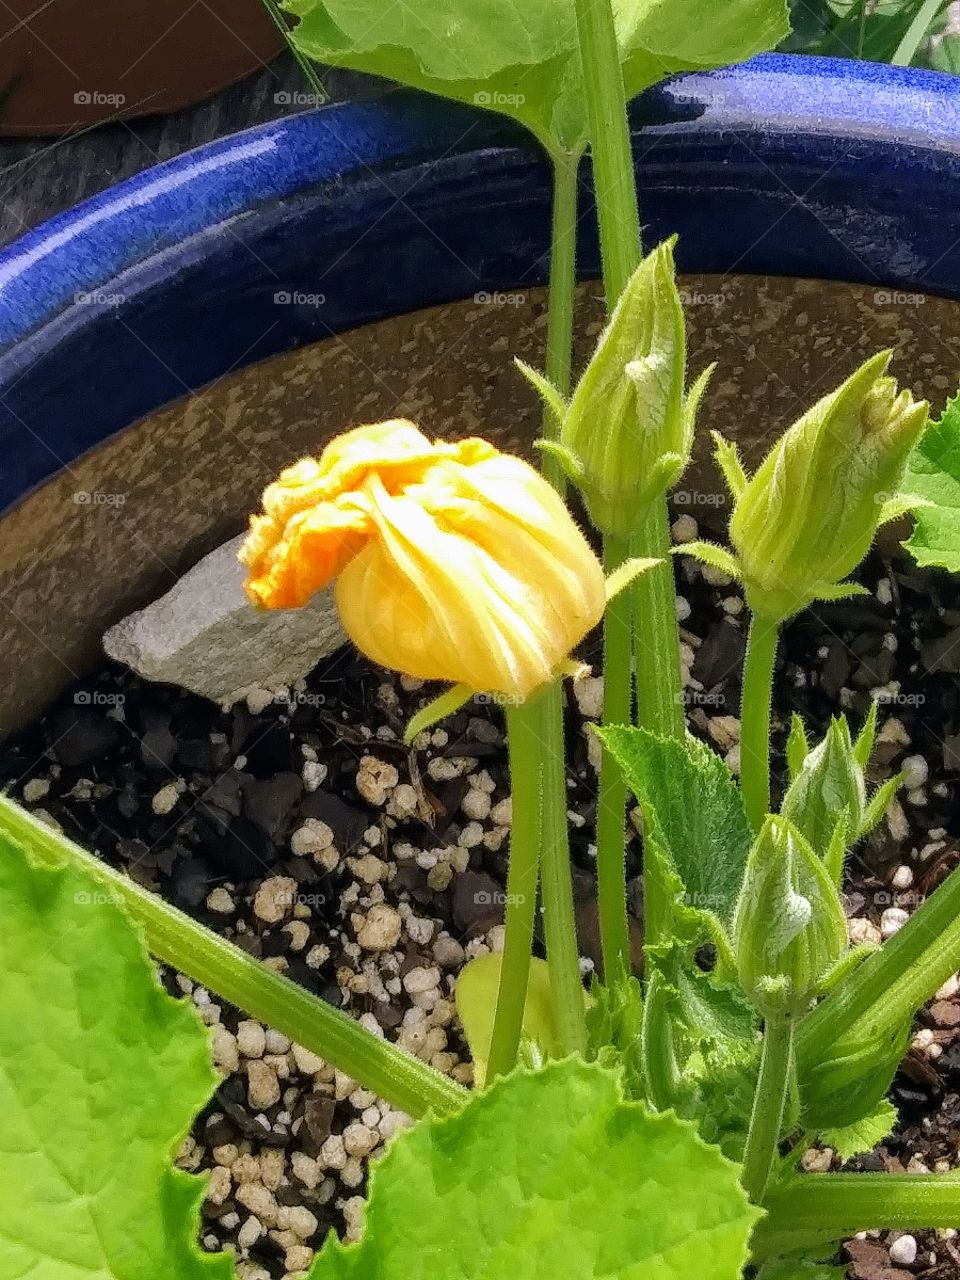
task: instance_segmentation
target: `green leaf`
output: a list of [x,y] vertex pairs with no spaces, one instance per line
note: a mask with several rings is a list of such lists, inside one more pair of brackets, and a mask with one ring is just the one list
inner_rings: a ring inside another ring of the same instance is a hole
[[624,1101],[614,1073],[570,1058],[536,1073],[522,1071],[499,1080],[452,1118],[427,1120],[397,1136],[373,1170],[363,1238],[347,1247],[329,1237],[310,1273],[310,1280],[566,1280],[737,1280],[746,1261],[748,1238],[761,1213],[750,1205],[738,1181],[738,1168],[698,1138],[692,1126],[669,1114],[651,1114],[642,1104]]
[[736,557],[726,549],[706,540],[697,540],[681,544],[671,549],[673,555],[687,555],[701,563],[719,570],[735,580],[739,580],[741,576],[740,566]]
[[[384,76],[423,90],[497,111],[523,123],[549,148],[577,154],[586,147],[587,125],[574,0],[409,0],[392,6],[380,0],[289,0],[285,8],[300,19],[291,39],[304,54],[321,62]],[[735,63],[774,46],[789,30],[784,0],[727,0],[719,7],[714,0],[615,0],[616,18],[627,92],[630,97],[677,71]]]
[[841,1128],[828,1129],[820,1135],[824,1145],[834,1148],[842,1162],[848,1160],[857,1155],[871,1152],[891,1134],[898,1118],[896,1109],[889,1100],[884,1099],[873,1112],[854,1123]]
[[734,778],[724,761],[706,746],[689,736],[683,741],[667,740],[638,727],[609,727],[595,730],[623,771],[626,781],[643,809],[645,834],[655,839],[681,879],[690,906],[710,911],[726,923],[732,916],[753,837]]
[[[483,1088],[492,1037],[503,956],[499,952],[474,957],[461,971],[455,990],[456,1007],[473,1058],[475,1083],[478,1088]],[[527,1046],[521,1052],[535,1066],[541,1058],[563,1057],[564,1047],[555,1022],[548,967],[544,960],[535,957],[531,959],[521,1037]]]
[[736,1158],[742,1153],[755,1092],[760,1050],[759,1019],[738,988],[715,971],[707,974],[697,965],[694,950],[677,941],[646,950],[653,992],[652,972],[658,973],[660,998],[672,1027],[672,1043],[677,1075],[675,1095],[670,1104],[685,1118],[696,1122],[702,1138],[721,1144],[726,1155]]
[[216,1084],[205,1031],[192,1006],[165,995],[134,927],[94,880],[74,871],[33,868],[16,845],[0,837],[0,1087],[0,1275],[46,1280],[230,1280],[234,1271],[227,1255],[202,1255],[196,1244],[203,1183],[171,1167],[171,1156]]
[[953,572],[960,572],[960,394],[947,404],[942,418],[929,427],[909,458],[904,483],[905,489],[929,501],[931,506],[918,508],[914,513],[915,525],[912,537],[904,544],[919,565],[941,567]]

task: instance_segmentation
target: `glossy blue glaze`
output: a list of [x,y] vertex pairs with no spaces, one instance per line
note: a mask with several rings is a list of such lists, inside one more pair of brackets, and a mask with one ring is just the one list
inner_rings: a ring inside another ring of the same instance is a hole
[[[91,447],[178,396],[255,360],[379,318],[489,290],[541,282],[547,273],[549,168],[520,132],[503,119],[399,91],[378,102],[334,107],[289,118],[216,142],[139,175],[38,228],[0,254],[0,509]],[[633,109],[633,143],[649,243],[678,230],[680,266],[691,271],[758,272],[844,279],[960,296],[960,79],[853,62],[769,56],[730,70],[679,77],[638,100]],[[581,273],[596,274],[598,265],[592,217],[582,220]]]

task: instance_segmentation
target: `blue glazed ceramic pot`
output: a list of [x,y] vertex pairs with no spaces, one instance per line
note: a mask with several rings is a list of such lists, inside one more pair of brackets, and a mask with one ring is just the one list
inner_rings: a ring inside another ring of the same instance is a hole
[[[517,129],[495,117],[399,91],[375,103],[340,106],[295,116],[224,139],[149,170],[40,227],[0,254],[0,509],[7,508],[78,456],[159,407],[247,364],[377,319],[452,299],[542,282],[546,268],[549,192],[548,167]],[[833,278],[960,297],[960,79],[844,61],[769,56],[728,71],[682,76],[640,99],[633,108],[633,143],[649,242],[678,230],[682,270]],[[590,217],[582,219],[581,273],[598,271]]]

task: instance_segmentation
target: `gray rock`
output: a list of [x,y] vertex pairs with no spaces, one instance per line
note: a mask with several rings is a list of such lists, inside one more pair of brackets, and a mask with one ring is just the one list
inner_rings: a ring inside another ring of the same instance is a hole
[[255,689],[280,691],[307,674],[324,658],[345,642],[331,590],[320,592],[303,610],[257,611],[242,592],[245,571],[236,558],[242,536],[219,547],[190,570],[164,597],[113,626],[103,638],[106,655],[123,663],[148,680],[175,684],[229,707]]

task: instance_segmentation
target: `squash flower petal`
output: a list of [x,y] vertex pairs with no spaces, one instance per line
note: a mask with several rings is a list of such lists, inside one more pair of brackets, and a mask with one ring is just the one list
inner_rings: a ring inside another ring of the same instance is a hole
[[334,439],[318,459],[305,459],[288,469],[264,492],[263,515],[254,516],[240,558],[250,571],[246,589],[252,602],[267,608],[297,607],[335,577],[338,606],[345,629],[358,648],[378,663],[418,678],[447,680],[522,701],[554,677],[574,647],[602,617],[605,599],[604,576],[599,562],[559,496],[531,466],[479,439],[431,443],[412,422],[396,421],[358,428]]

